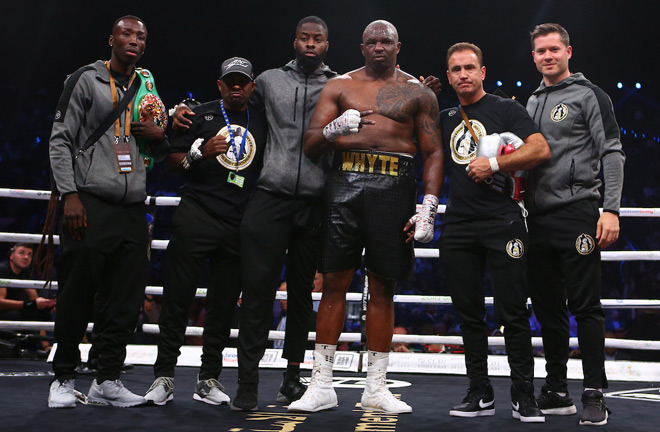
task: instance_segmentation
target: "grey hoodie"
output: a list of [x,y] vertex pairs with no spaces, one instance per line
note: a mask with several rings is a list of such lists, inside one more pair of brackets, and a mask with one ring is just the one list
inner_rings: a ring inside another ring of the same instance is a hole
[[601,182],[597,177],[602,165],[605,185],[603,209],[617,213],[619,212],[623,182],[623,167],[625,158],[611,100],[603,90],[593,84],[580,73],[576,73],[553,86],[547,88],[543,81],[527,102],[527,110],[548,142],[552,155],[549,161],[531,170],[528,177],[525,202],[531,214],[543,212],[584,199],[599,199]]
[[323,64],[308,76],[293,60],[281,68],[267,70],[256,78],[257,85],[252,97],[252,102],[256,107],[265,109],[269,127],[269,133],[265,150],[263,166],[257,187],[279,195],[310,197],[320,197],[323,192],[325,169],[330,165],[331,155],[327,154],[317,160],[313,161],[304,155],[302,148],[303,135],[308,127],[320,93],[325,84],[338,74]]
[[[99,60],[92,64],[93,70],[85,71],[80,77],[64,106],[58,106],[50,138],[49,150],[52,173],[58,190],[62,195],[78,191],[88,193],[109,202],[127,204],[142,202],[146,199],[146,171],[134,137],[130,135],[131,156],[134,168],[133,172],[119,174],[114,148],[115,127],[111,126],[100,139],[76,159],[75,155],[98,126],[113,110],[109,73],[103,61]],[[159,148],[152,146],[156,160],[162,160],[167,150],[168,143],[166,139]],[[119,117],[120,123],[120,134],[123,134],[125,117],[122,113]],[[117,85],[118,101],[123,97],[124,91]]]

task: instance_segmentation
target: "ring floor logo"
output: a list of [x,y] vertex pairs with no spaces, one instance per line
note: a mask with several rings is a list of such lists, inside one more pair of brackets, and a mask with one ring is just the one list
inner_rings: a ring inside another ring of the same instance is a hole
[[612,392],[605,393],[605,396],[608,397],[618,398],[632,400],[639,400],[655,402],[660,402],[660,387],[656,387],[652,388],[638,389]]
[[[366,378],[342,377],[333,377],[333,387],[338,388],[357,388],[361,389],[365,387],[366,382]],[[408,387],[412,385],[412,383],[400,380],[386,379],[386,387],[391,388],[399,388]],[[301,377],[301,381],[305,384],[309,384],[310,378]]]

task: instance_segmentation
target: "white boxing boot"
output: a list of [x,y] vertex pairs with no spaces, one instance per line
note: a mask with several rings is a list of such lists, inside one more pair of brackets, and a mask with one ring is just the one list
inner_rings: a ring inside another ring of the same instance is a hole
[[378,352],[369,350],[368,355],[368,365],[365,389],[361,399],[361,406],[363,410],[371,410],[394,414],[412,412],[412,407],[400,400],[395,398],[386,385],[386,375],[389,357],[389,352]]
[[316,344],[314,354],[314,364],[310,383],[302,397],[298,400],[291,403],[288,407],[288,412],[315,412],[332,408],[337,407],[337,396],[332,384],[332,370],[336,345]]

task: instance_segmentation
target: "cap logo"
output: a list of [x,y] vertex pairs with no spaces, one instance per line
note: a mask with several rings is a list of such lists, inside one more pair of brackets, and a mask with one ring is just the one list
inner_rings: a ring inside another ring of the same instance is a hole
[[237,66],[247,68],[249,64],[249,63],[243,60],[239,59],[234,59],[234,60],[225,65],[225,70],[226,70],[233,66]]

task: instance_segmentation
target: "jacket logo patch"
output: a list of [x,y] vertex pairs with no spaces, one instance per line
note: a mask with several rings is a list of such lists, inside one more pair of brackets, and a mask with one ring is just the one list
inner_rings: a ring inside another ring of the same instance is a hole
[[[455,163],[460,164],[468,164],[470,160],[476,157],[477,143],[476,144],[469,130],[464,121],[462,121],[453,131],[450,138],[450,145],[452,158]],[[479,139],[487,134],[484,125],[480,122],[476,120],[469,120],[472,127],[478,139]]]
[[557,105],[552,109],[551,113],[551,117],[552,121],[557,122],[559,122],[565,119],[568,113],[568,109],[566,105],[562,103]]
[[61,118],[62,114],[60,110],[57,110],[57,111],[55,115],[55,120],[59,120]]
[[595,246],[595,242],[593,238],[587,234],[583,233],[577,237],[575,244],[576,250],[582,255],[588,255],[594,250]]
[[522,257],[524,254],[524,245],[522,241],[518,238],[514,238],[507,243],[506,248],[507,254],[513,258],[517,259]]
[[214,117],[213,115],[209,114],[204,117],[206,121],[212,121]]

